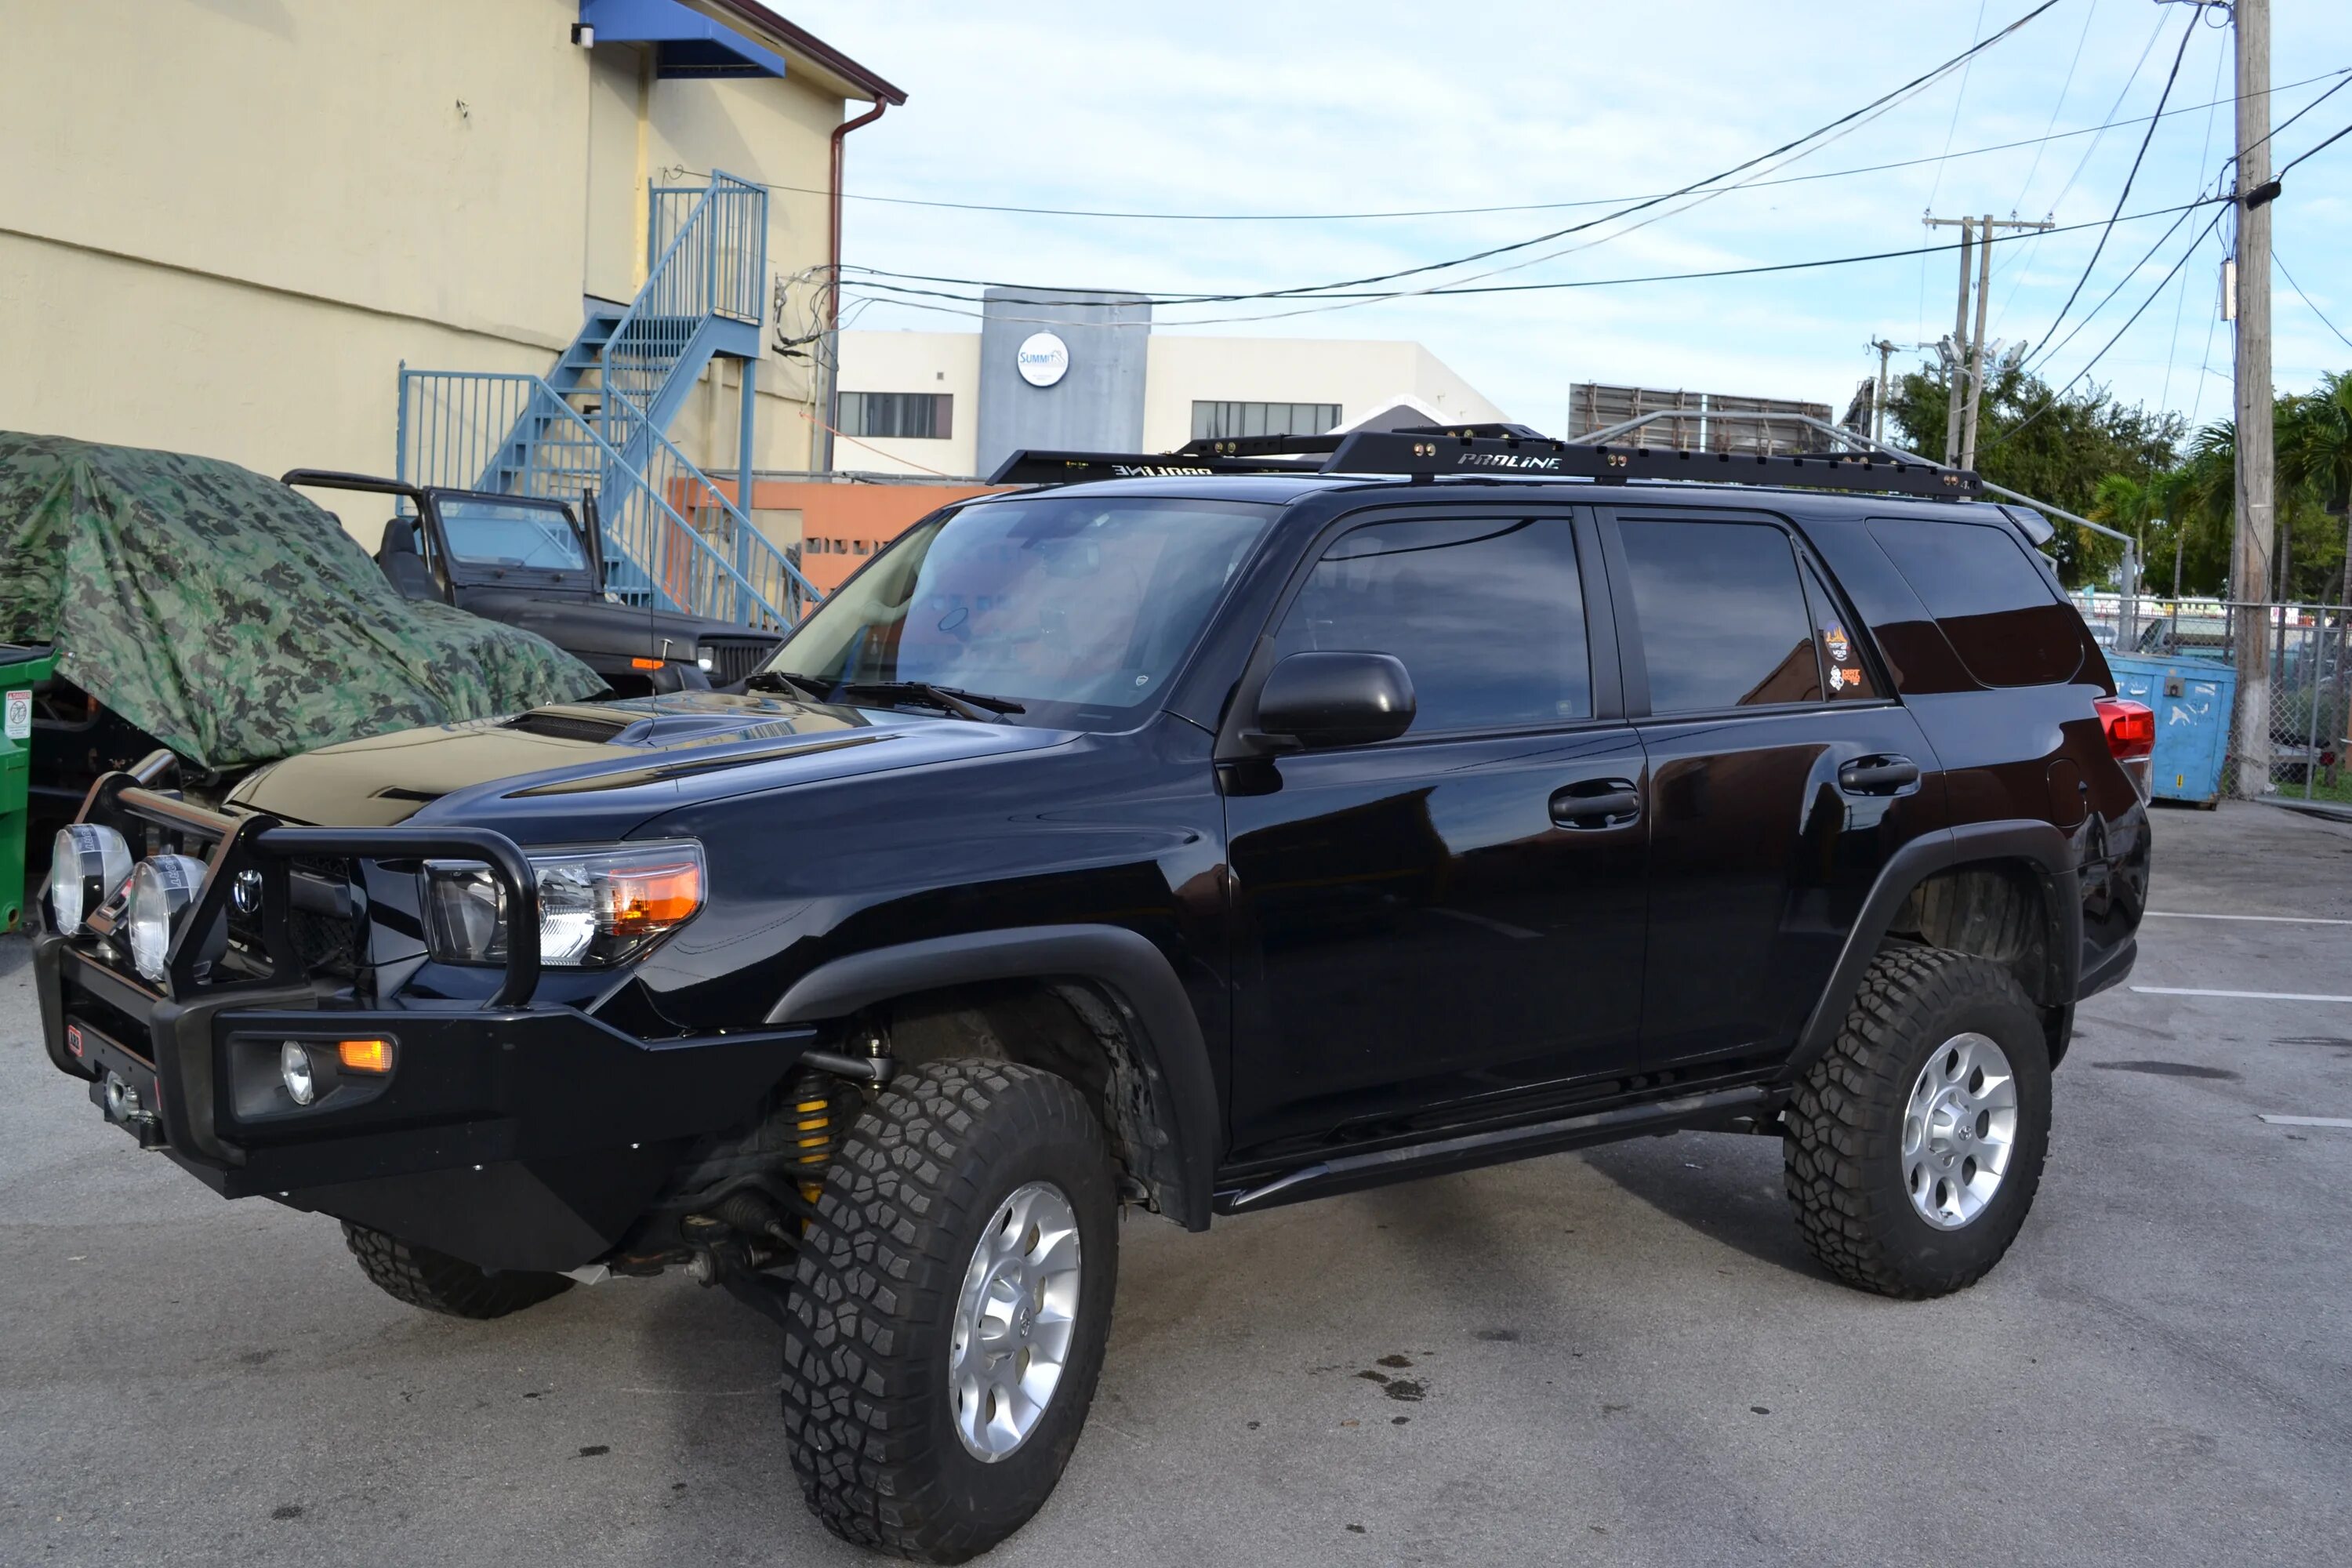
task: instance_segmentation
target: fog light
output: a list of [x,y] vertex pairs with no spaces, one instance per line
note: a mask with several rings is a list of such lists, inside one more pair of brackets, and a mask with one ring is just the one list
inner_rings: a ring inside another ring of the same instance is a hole
[[289,1096],[298,1106],[308,1106],[316,1100],[317,1085],[309,1053],[300,1043],[289,1040],[283,1044],[281,1051],[281,1079]]
[[166,963],[177,920],[199,892],[207,868],[204,861],[184,855],[159,854],[140,862],[131,876],[126,908],[129,943],[134,966],[148,980],[160,984],[165,979]]
[[54,837],[49,885],[51,911],[56,930],[66,935],[78,935],[87,916],[109,900],[131,874],[131,857],[127,842],[120,832],[101,825],[77,823],[59,830]]

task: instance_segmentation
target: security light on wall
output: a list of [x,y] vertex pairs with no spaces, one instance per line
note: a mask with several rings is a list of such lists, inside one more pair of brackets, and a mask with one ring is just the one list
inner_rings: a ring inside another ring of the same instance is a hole
[[595,34],[593,25],[583,23],[573,23],[571,27],[571,38],[573,45],[585,48],[592,48],[595,43]]

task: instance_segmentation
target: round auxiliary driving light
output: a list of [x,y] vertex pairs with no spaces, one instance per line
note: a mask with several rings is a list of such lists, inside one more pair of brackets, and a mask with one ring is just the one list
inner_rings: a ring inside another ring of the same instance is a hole
[[317,1097],[317,1083],[309,1052],[298,1041],[285,1041],[281,1049],[281,1079],[289,1096],[297,1106],[310,1106]]
[[49,885],[51,913],[57,931],[67,935],[79,934],[88,915],[103,904],[131,874],[131,856],[125,837],[112,827],[79,822],[59,830],[54,837]]
[[184,855],[161,854],[141,861],[131,874],[125,920],[133,965],[149,981],[161,984],[165,978],[166,962],[177,917],[194,900],[206,871],[205,862]]

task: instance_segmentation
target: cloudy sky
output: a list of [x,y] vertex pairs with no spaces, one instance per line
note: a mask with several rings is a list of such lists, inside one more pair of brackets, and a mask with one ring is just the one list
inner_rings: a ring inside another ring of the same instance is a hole
[[[900,273],[1165,293],[1252,292],[1383,274],[1534,238],[1730,168],[1872,101],[2034,9],[2039,0],[1685,0],[1675,6],[1192,4],[1167,6],[1033,0],[1017,6],[799,0],[786,13],[907,89],[910,101],[850,138],[846,262]],[[1690,206],[1679,202],[1391,288],[1465,281],[1602,285],[1302,309],[1298,301],[1161,306],[1157,330],[1255,335],[1418,339],[1518,420],[1559,430],[1570,381],[1593,380],[1845,403],[1886,336],[1906,358],[1953,325],[1955,253],[1708,280],[1602,282],[1953,244],[1920,216],[1997,213],[2089,226],[1999,247],[1990,300],[1994,340],[2041,344],[2090,258],[2148,125],[2095,126],[2153,113],[2188,27],[2197,26],[2134,184],[2126,215],[2172,208],[2214,191],[2231,140],[2230,35],[2189,5],[2145,0],[2063,0],[1946,78],[1736,190]],[[2216,207],[2119,223],[2057,339],[2042,367],[2061,383],[2086,366],[2144,301],[2147,309],[2090,372],[2123,397],[2209,419],[2228,410],[2229,332],[2214,323],[2227,218],[2190,249]],[[2352,363],[2352,349],[2319,316],[2352,334],[2352,135],[2294,172],[2275,209],[2276,255],[2311,300],[2276,277],[2277,376],[2289,388]],[[2274,0],[2274,121],[2345,86],[2276,135],[2280,163],[2352,122],[2352,6],[2342,0]],[[965,304],[870,293],[856,326],[973,330]],[[1306,218],[1234,222],[964,210],[856,199],[882,196],[1000,206]],[[1467,207],[1526,209],[1395,218],[1330,216]]]

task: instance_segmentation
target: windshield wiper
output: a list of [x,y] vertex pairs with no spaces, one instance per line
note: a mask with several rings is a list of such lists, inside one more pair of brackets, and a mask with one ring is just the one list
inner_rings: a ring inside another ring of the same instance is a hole
[[821,701],[829,701],[831,693],[824,684],[814,679],[777,669],[761,669],[744,679],[746,690],[771,690],[788,695],[799,695]]
[[1001,723],[1003,715],[1026,712],[1024,704],[1003,698],[913,680],[844,682],[835,688],[835,694],[860,693],[919,702],[969,720]]

